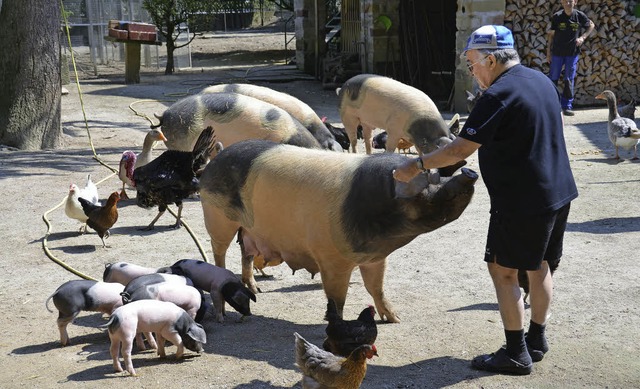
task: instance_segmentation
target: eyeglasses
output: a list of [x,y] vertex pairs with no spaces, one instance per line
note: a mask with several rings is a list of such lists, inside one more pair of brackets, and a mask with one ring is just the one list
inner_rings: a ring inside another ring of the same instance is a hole
[[467,64],[467,67],[470,73],[474,72],[473,71],[473,67],[477,64],[484,61],[486,59],[491,55],[489,54],[483,57],[483,58],[478,61],[475,62],[471,64]]

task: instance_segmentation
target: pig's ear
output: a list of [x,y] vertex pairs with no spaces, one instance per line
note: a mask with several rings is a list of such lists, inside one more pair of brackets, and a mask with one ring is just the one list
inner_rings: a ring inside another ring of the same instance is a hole
[[422,192],[428,186],[429,182],[429,173],[424,172],[419,174],[407,183],[399,181],[394,179],[395,187],[395,198],[411,198]]
[[257,302],[256,296],[252,291],[245,287],[244,286],[244,291],[247,296],[252,300],[255,302]]
[[225,301],[240,313],[246,316],[250,316],[251,314],[250,310],[249,299],[256,301],[255,295],[238,280],[237,282],[228,282],[220,289]]
[[462,160],[450,166],[449,166],[437,169],[441,177],[450,177],[459,169],[467,164],[466,160]]
[[201,325],[197,323],[192,324],[187,331],[187,334],[193,339],[203,344],[206,344],[207,339],[206,337],[206,333],[202,325]]

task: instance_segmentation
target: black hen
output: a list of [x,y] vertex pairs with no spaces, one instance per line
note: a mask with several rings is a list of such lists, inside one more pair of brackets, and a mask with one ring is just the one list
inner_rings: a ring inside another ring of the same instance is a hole
[[385,131],[382,132],[374,136],[372,140],[372,144],[373,148],[378,149],[385,149],[388,137],[388,133]]
[[146,165],[136,168],[133,175],[137,191],[137,205],[146,208],[158,205],[159,213],[144,230],[152,230],[155,223],[167,209],[168,204],[174,203],[179,207],[177,220],[173,228],[179,228],[181,224],[182,200],[195,193],[199,190],[199,180],[197,176],[207,163],[209,156],[215,148],[215,137],[213,127],[208,127],[200,134],[192,152],[168,150]]
[[351,352],[360,346],[366,344],[373,345],[377,337],[377,326],[375,320],[375,316],[376,312],[373,306],[369,306],[362,311],[356,320],[343,320],[338,313],[335,302],[329,298],[327,306],[327,312],[326,317],[329,322],[325,330],[327,337],[322,345],[324,349],[338,355],[345,356],[349,356]]
[[[341,146],[345,150],[349,150],[350,146],[350,139],[346,132],[346,130],[342,127],[334,127],[329,123],[325,121],[325,125],[329,130],[336,140]],[[357,131],[357,139],[363,139],[363,131],[361,126],[358,126]]]

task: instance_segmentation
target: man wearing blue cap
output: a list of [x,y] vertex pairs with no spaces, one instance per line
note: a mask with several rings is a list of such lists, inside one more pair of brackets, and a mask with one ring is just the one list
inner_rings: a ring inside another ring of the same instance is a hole
[[[550,79],[540,72],[521,65],[510,30],[503,26],[488,25],[475,30],[469,38],[464,52],[469,70],[481,87],[486,89],[475,105],[458,137],[446,146],[416,159],[411,159],[394,171],[396,180],[407,182],[420,173],[429,169],[450,166],[478,151],[480,169],[491,200],[490,220],[484,257],[495,288],[507,344],[494,353],[481,355],[472,360],[472,368],[498,373],[525,375],[532,371],[533,362],[541,361],[549,349],[545,334],[546,321],[549,313],[553,287],[550,266],[556,267],[562,255],[563,238],[571,201],[578,195],[564,142],[562,108],[558,91]],[[518,282],[518,270],[526,270],[529,279],[531,315],[528,333],[524,332],[525,313],[523,300]]]
[[[564,114],[568,116],[573,116],[574,85],[579,57],[580,49],[584,41],[591,33],[596,25],[588,18],[586,14],[574,8],[578,0],[562,0],[563,9],[553,14],[551,21],[551,27],[548,35],[547,60],[550,65],[549,76],[556,86],[564,67],[564,84],[562,98],[562,105]],[[580,35],[581,30],[586,30],[585,34]]]

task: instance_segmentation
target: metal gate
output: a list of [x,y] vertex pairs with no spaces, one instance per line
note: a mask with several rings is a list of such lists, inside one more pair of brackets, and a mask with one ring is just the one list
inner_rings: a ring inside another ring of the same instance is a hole
[[[341,10],[342,16],[341,25],[342,23],[341,37],[342,53],[360,54],[360,47],[364,47],[361,30],[362,28],[360,8],[360,0],[343,0]],[[366,59],[359,55],[360,61],[362,63],[366,63]]]

